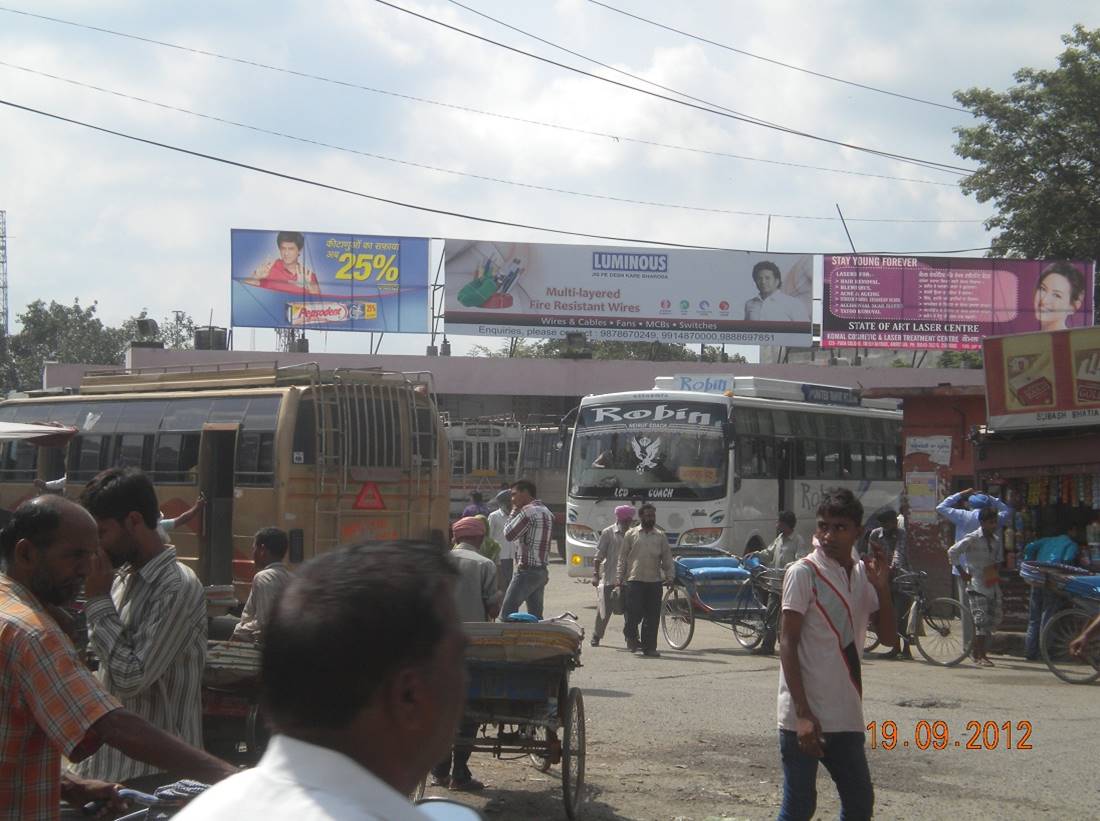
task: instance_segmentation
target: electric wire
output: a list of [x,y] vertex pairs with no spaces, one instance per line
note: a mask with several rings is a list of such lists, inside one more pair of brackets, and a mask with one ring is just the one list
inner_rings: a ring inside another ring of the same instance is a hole
[[719,109],[672,97],[605,77],[492,39],[432,17],[384,0],[373,0],[379,4],[457,33],[571,72],[641,94],[706,113],[820,142],[935,170],[972,175],[972,169],[886,151],[843,141],[760,120],[744,114]]
[[442,108],[529,125],[653,147],[767,164],[848,175],[947,187],[959,187],[959,183],[952,181],[940,181],[896,176],[769,159],[620,135],[516,116],[398,92],[220,53],[106,28],[0,6],[0,11],[167,48],[295,77]]
[[[747,253],[761,253],[765,252],[719,246],[694,244],[574,231],[493,218],[412,203],[346,188],[207,153],[122,132],[0,98],[0,105],[130,141],[308,186],[408,209],[483,223],[583,238],[607,240],[617,242],[699,250],[729,251]],[[972,248],[928,251],[866,251],[861,253],[874,253],[909,256],[958,254],[990,250],[990,245]],[[773,253],[815,253],[811,252],[777,251]]]
[[738,54],[812,76],[869,91],[925,105],[963,113],[971,113],[968,109],[889,90],[809,69],[731,46],[633,13],[598,0],[588,0],[588,2],[624,16],[673,33]]
[[[635,205],[710,213],[757,217],[773,217],[794,220],[839,221],[838,217],[810,215],[784,214],[774,212],[741,210],[645,200],[559,188],[521,181],[456,170],[325,142],[201,112],[104,87],[2,60],[1,66],[123,99],[258,133],[409,167],[527,189]],[[980,219],[863,218],[852,216],[848,221],[866,223],[904,223],[919,224],[982,223]]]

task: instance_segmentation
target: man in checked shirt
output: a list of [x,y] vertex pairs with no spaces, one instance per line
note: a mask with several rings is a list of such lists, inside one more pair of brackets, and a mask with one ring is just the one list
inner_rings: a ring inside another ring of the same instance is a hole
[[[206,655],[207,628],[204,589],[192,570],[177,561],[175,548],[163,542],[157,530],[159,507],[153,484],[143,472],[132,468],[114,468],[100,473],[84,489],[79,500],[97,521],[100,544],[117,573],[109,567],[94,568],[85,581],[86,609],[90,643],[101,663],[96,674],[103,686],[127,709],[194,746],[202,747],[201,684]],[[150,766],[127,757],[114,749],[103,749],[73,767],[81,777],[127,783],[139,789],[153,787],[175,779]]]
[[520,480],[511,485],[514,516],[505,528],[505,539],[517,543],[517,553],[514,560],[514,572],[501,605],[500,620],[517,611],[521,603],[526,603],[527,612],[541,620],[543,616],[543,596],[548,577],[547,564],[553,525],[553,515],[536,497],[536,486],[528,480]]

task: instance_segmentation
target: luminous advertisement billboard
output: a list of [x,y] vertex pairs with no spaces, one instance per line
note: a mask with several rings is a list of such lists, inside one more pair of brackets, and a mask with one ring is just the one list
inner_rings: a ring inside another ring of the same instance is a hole
[[825,255],[824,264],[822,347],[858,347],[973,350],[981,348],[983,337],[1043,330],[1049,331],[1092,325],[1093,262],[852,255]]
[[650,248],[485,242],[447,239],[446,246],[445,328],[448,333],[488,336],[560,337],[579,330],[594,340],[756,344],[809,346],[811,338],[812,255]]
[[418,238],[240,229],[231,230],[231,309],[233,326],[379,332],[428,332],[428,272],[429,240]]
[[1100,424],[1100,327],[1065,331],[1015,335],[986,340],[984,347],[988,424],[991,430],[1066,427]]

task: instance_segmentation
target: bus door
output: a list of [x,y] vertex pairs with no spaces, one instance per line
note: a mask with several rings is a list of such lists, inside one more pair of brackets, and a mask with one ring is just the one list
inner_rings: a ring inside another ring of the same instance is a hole
[[207,500],[199,540],[199,566],[204,584],[211,585],[231,584],[233,580],[234,545],[233,540],[233,511],[235,491],[235,463],[239,425],[231,423],[206,423],[202,429],[198,465],[199,489]]
[[800,443],[794,438],[781,438],[777,437],[775,441],[776,445],[776,473],[778,480],[777,512],[785,510],[794,510],[796,486],[795,478],[799,473],[796,466],[802,457]]

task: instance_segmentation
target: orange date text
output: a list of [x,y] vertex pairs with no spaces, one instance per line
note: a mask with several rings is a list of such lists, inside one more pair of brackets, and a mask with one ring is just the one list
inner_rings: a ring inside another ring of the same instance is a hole
[[997,722],[993,721],[967,721],[963,732],[953,731],[946,721],[919,720],[908,734],[892,720],[880,721],[871,721],[866,727],[871,748],[890,750],[898,749],[937,750],[951,749],[980,750],[1031,750],[1032,723],[1026,720]]

